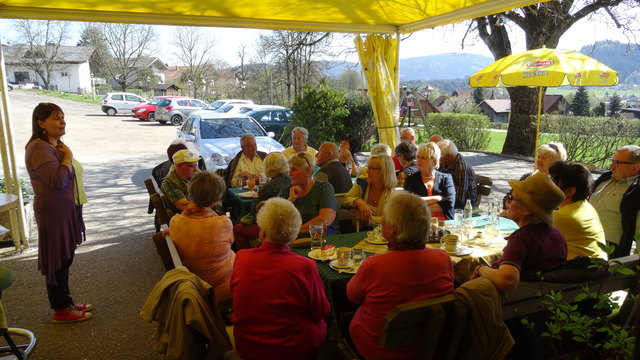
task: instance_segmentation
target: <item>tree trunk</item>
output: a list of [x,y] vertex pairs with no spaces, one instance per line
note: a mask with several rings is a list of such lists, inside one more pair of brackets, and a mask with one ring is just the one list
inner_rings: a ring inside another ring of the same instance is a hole
[[511,116],[505,142],[502,151],[503,154],[518,154],[528,156],[533,156],[535,148],[535,142],[537,111],[538,88],[517,87],[507,88],[511,101]]

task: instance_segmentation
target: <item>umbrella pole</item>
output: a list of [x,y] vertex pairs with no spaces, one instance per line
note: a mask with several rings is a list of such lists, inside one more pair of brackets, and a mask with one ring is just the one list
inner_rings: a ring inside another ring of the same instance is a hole
[[542,91],[543,87],[539,87],[538,100],[537,116],[536,133],[535,141],[534,160],[534,172],[536,168],[536,163],[539,144],[540,121],[541,117],[542,102],[543,96]]

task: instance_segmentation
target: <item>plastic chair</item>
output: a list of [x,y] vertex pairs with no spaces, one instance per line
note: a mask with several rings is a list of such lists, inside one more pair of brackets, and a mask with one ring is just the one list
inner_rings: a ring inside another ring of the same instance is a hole
[[[0,333],[4,341],[0,345],[0,360],[18,359],[20,360],[27,359],[30,353],[34,350],[36,343],[36,338],[32,331],[19,328],[8,328],[5,313],[1,303],[0,304]],[[2,292],[12,284],[15,278],[14,274],[9,270],[5,268],[0,268],[0,299]]]

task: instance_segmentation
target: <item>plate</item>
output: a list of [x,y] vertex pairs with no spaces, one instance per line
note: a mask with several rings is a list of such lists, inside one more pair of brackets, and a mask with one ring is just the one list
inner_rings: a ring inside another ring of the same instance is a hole
[[350,260],[349,265],[347,266],[342,266],[338,265],[338,260],[336,259],[337,260],[332,260],[329,265],[333,268],[336,269],[349,269],[353,268],[353,260]]
[[242,198],[256,198],[258,197],[258,193],[256,192],[241,192],[243,193],[239,193],[236,195]]
[[453,252],[448,251],[445,249],[444,249],[449,255],[458,256],[463,256],[471,254],[473,252],[473,248],[463,247],[461,249],[460,247],[457,251]]
[[310,258],[316,260],[322,261],[333,260],[337,259],[337,252],[335,252],[335,250],[333,255],[328,257],[322,257],[322,253],[321,250],[312,250],[306,255]]
[[329,265],[330,267],[335,270],[339,272],[339,273],[354,274],[356,273],[356,269],[355,269],[352,267],[342,268],[344,267],[337,267],[337,260],[334,260],[329,263]]
[[388,241],[383,239],[378,240],[369,238],[367,238],[366,237],[365,242],[376,245],[384,245],[388,244]]

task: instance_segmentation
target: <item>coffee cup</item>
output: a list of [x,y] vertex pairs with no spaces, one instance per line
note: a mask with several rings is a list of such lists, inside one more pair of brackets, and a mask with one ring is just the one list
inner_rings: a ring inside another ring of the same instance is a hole
[[338,266],[342,267],[346,267],[351,266],[351,262],[352,254],[351,248],[347,247],[339,247],[337,250],[337,260]]
[[449,252],[455,252],[457,249],[460,239],[459,235],[455,234],[446,234],[441,238],[441,242],[444,246],[445,250]]

